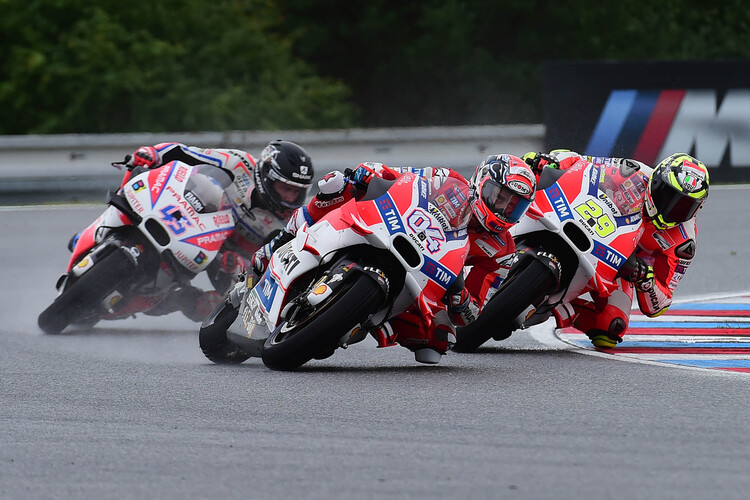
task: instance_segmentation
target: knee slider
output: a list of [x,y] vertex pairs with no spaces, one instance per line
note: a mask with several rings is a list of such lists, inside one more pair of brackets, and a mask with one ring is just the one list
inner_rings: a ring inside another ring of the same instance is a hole
[[627,325],[624,319],[618,317],[612,320],[609,326],[608,332],[611,337],[620,338],[626,329]]

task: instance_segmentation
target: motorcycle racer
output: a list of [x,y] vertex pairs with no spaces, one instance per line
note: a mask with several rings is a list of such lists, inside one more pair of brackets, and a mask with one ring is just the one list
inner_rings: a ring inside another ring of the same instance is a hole
[[572,303],[573,311],[559,305],[554,312],[558,328],[572,326],[585,333],[597,348],[613,348],[621,341],[627,330],[634,292],[641,312],[651,318],[663,314],[671,304],[674,291],[694,258],[696,249],[696,215],[708,197],[709,183],[708,169],[702,162],[685,153],[676,153],[664,159],[654,169],[632,159],[589,157],[565,150],[557,150],[547,154],[531,152],[522,157],[538,175],[545,166],[565,170],[582,160],[614,169],[636,169],[644,182],[610,186],[615,202],[619,198],[634,212],[640,212],[643,221],[641,234],[635,253],[635,265],[630,273],[619,279],[619,287],[610,296],[601,296],[591,291],[592,300],[577,299]]
[[[233,183],[227,193],[233,204],[235,230],[224,244],[219,255],[208,267],[207,274],[216,291],[204,291],[192,285],[178,289],[145,314],[162,315],[179,310],[192,321],[202,321],[222,299],[224,293],[236,280],[239,274],[249,267],[248,263],[255,252],[283,229],[292,212],[304,203],[314,175],[313,165],[310,157],[304,149],[295,143],[279,139],[272,141],[262,150],[259,161],[249,153],[238,149],[208,149],[171,142],[139,147],[132,155],[126,155],[124,164],[130,170],[124,177],[121,188],[127,183],[134,171],[157,168],[176,160],[191,165],[211,165],[224,169],[233,176]],[[75,236],[69,246],[71,250],[75,243]]]
[[463,284],[460,279],[446,295],[444,303],[437,306],[448,313],[449,321],[427,325],[415,310],[406,311],[383,325],[374,334],[381,348],[395,342],[414,351],[416,360],[420,362],[436,363],[455,341],[455,326],[464,326],[475,319],[507,275],[515,253],[515,245],[507,229],[513,226],[527,210],[534,196],[536,181],[530,167],[520,158],[509,155],[490,155],[478,165],[470,181],[451,169],[435,167],[420,168],[388,167],[381,163],[365,162],[346,174],[336,171],[327,174],[318,184],[319,192],[307,205],[297,209],[282,233],[253,256],[253,266],[256,274],[262,274],[267,266],[274,249],[292,238],[303,225],[312,225],[328,212],[352,199],[360,199],[366,191],[369,181],[375,176],[393,181],[407,171],[438,182],[448,177],[460,180],[466,187],[459,192],[446,193],[446,199],[455,198],[457,203],[470,203],[471,213],[466,226],[470,243],[466,264],[470,269]]

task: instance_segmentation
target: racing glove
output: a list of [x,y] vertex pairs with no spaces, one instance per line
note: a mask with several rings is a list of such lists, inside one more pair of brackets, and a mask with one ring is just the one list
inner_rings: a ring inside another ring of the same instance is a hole
[[358,189],[362,190],[366,190],[374,172],[373,169],[369,168],[365,163],[360,163],[355,170],[349,169],[345,170],[345,174],[351,184]]
[[292,239],[294,235],[286,231],[282,230],[272,239],[255,252],[251,260],[251,266],[255,274],[260,277],[265,273],[271,258],[275,249]]
[[132,167],[143,166],[141,167],[151,168],[159,164],[160,156],[157,150],[151,146],[142,146],[135,151],[126,161],[126,165],[132,168]]
[[451,321],[454,325],[461,326],[465,326],[471,323],[477,319],[479,315],[479,309],[477,303],[472,299],[471,295],[465,287],[458,293],[448,297],[448,310]]
[[555,159],[549,154],[534,152],[525,153],[522,158],[531,168],[535,175],[539,175],[544,167],[559,168],[559,165]]
[[223,271],[229,274],[239,274],[246,271],[249,267],[247,260],[238,253],[230,250],[226,250],[222,252],[221,257],[220,266]]
[[653,287],[654,275],[653,266],[648,265],[642,258],[638,257],[635,260],[635,265],[633,270],[629,275],[625,277],[626,280],[634,284],[639,291],[645,291],[649,290]]

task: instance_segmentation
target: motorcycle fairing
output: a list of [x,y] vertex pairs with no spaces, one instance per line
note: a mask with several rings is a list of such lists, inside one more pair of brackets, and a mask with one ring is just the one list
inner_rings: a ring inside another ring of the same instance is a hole
[[[405,174],[391,186],[389,192],[373,200],[350,201],[325,216],[314,225],[301,227],[295,238],[275,251],[264,275],[246,296],[246,309],[257,308],[264,318],[268,331],[277,328],[285,307],[287,294],[295,280],[321,266],[326,265],[337,255],[354,246],[388,250],[407,270],[403,289],[392,300],[391,310],[398,312],[405,310],[418,297],[418,306],[425,316],[461,273],[468,249],[468,235],[466,231],[455,231],[445,242],[434,258],[425,256],[425,247],[419,236],[408,230],[404,220],[405,212],[413,213],[415,207],[426,204],[426,182],[415,182],[414,174]],[[338,273],[328,273],[316,285],[321,286],[321,293],[328,293],[324,288],[332,284]],[[407,259],[395,249],[400,245],[419,256],[415,259]],[[350,271],[367,272],[365,267],[358,264],[355,256]],[[243,316],[249,319],[245,327],[255,328],[253,315],[248,313]],[[375,280],[382,271],[374,268],[371,273]],[[345,275],[335,281],[346,281]],[[387,314],[382,314],[382,320],[387,319]],[[374,315],[380,318],[382,311]],[[355,250],[350,255],[358,255]]]
[[[140,192],[143,188],[148,187],[149,199],[152,208],[156,208],[157,203],[159,199],[164,191],[167,184],[166,181],[171,175],[178,161],[174,161],[170,163],[136,176],[129,184],[130,189]],[[144,187],[143,181],[140,177],[145,175],[148,181]],[[181,171],[183,179],[187,177],[185,171]],[[187,167],[183,166],[180,168],[184,169]]]
[[77,240],[66,271],[69,273],[77,262],[82,259],[84,255],[97,245],[103,241],[105,236],[109,233],[112,228],[120,227],[131,224],[129,219],[121,212],[114,207],[110,206],[88,226],[83,230]]
[[[569,287],[573,289],[584,286],[605,294],[615,289],[617,272],[624,264],[637,243],[642,227],[640,214],[621,214],[614,204],[599,187],[605,173],[598,165],[582,163],[565,171],[554,184],[538,192],[528,216],[524,218],[510,230],[514,236],[529,233],[540,229],[538,223],[542,224],[546,230],[556,234],[568,242],[571,248],[577,248],[583,257],[580,261],[583,270]],[[570,239],[573,234],[582,236],[587,242],[583,246],[580,239]]]
[[[161,167],[140,174],[129,181],[122,189],[124,195],[138,215],[144,219],[137,225],[159,253],[169,250],[180,264],[195,275],[204,270],[215,257],[226,239],[234,232],[234,220],[231,208],[199,214],[185,196],[186,185],[191,176],[200,167],[183,164],[176,160]],[[156,238],[149,228],[154,222],[163,228],[169,236],[167,240]]]

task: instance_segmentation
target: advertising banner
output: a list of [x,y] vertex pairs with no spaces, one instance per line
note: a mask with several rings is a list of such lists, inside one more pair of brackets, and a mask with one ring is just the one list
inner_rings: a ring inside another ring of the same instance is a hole
[[548,149],[563,148],[594,156],[630,157],[651,165],[676,152],[689,153],[704,162],[709,168],[713,182],[750,182],[750,61],[657,61],[651,62],[552,62],[545,64],[543,70],[546,132],[545,143]]

